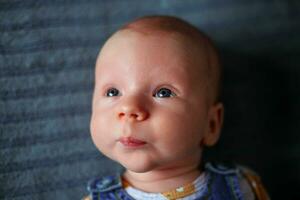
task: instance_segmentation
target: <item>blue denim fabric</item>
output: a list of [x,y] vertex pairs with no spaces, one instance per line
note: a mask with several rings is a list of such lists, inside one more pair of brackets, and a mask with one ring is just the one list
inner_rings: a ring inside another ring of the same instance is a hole
[[[242,200],[244,199],[242,195],[238,179],[238,173],[240,173],[237,167],[233,165],[224,164],[216,163],[206,163],[205,168],[209,178],[207,187],[202,197],[201,197],[196,200]],[[135,200],[123,189],[120,175],[115,175],[113,176],[108,176],[101,178],[97,178],[89,182],[88,186],[88,190],[90,194],[91,200]]]

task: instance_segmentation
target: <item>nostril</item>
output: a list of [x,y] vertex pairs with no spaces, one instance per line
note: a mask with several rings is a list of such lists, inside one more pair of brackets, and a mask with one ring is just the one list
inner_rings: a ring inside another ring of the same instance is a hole
[[148,117],[147,113],[141,112],[135,113],[131,113],[121,112],[118,114],[118,118],[121,119],[126,119],[126,117],[128,121],[128,119],[132,120],[136,120],[140,121],[144,120]]
[[[134,118],[136,119],[140,116],[137,114],[132,113],[133,114],[130,114],[126,117],[130,118]],[[124,113],[119,113],[119,118],[122,118],[126,116],[126,114]]]
[[139,116],[136,114],[132,114],[129,116],[136,118]]

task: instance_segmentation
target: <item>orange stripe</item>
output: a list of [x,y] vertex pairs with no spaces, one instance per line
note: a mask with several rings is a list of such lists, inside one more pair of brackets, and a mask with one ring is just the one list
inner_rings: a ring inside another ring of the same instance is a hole
[[188,184],[182,187],[166,192],[160,193],[163,195],[169,200],[172,200],[185,197],[194,193],[195,193],[195,188],[194,184],[190,183],[191,184]]
[[246,178],[250,184],[255,193],[256,196],[258,200],[270,200],[268,193],[267,194],[266,190],[262,184],[259,176],[253,174],[248,172],[244,172],[244,174]]

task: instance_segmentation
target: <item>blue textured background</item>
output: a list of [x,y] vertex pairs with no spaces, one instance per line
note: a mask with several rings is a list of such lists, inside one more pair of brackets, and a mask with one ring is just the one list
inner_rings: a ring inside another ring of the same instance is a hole
[[137,17],[150,14],[166,14],[178,16],[201,28],[215,40],[221,51],[225,69],[224,89],[223,93],[226,111],[224,128],[221,140],[215,148],[206,152],[206,159],[231,159],[250,166],[260,174],[273,199],[300,199],[299,189],[300,185],[300,105],[300,79],[299,57],[300,53],[300,4],[298,0],[251,0],[197,0],[126,0],[0,0],[0,199],[30,200],[65,199],[79,199],[86,194],[85,188],[87,180],[92,177],[120,170],[120,166],[108,160],[95,149],[89,136],[89,121],[91,110],[91,97],[93,86],[93,72],[96,55],[106,38],[121,25]]

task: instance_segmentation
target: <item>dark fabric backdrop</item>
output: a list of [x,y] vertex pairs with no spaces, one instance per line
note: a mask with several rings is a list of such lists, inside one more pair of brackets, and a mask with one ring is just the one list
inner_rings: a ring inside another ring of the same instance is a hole
[[299,93],[300,79],[299,57],[300,49],[300,1],[296,0],[226,0],[109,0],[0,0],[0,199],[30,200],[71,199],[79,199],[86,194],[86,181],[92,177],[114,172],[120,170],[120,166],[108,160],[95,149],[89,135],[89,122],[91,110],[91,97],[94,79],[93,72],[96,55],[106,38],[121,25],[137,17],[152,14],[167,14],[181,17],[202,29],[213,38],[220,49],[224,65],[224,87],[223,94],[226,112],[223,134],[217,146],[208,150],[205,155],[206,159],[232,159],[242,164],[250,166],[259,173],[273,199],[300,199],[300,136],[299,132],[300,120]]

